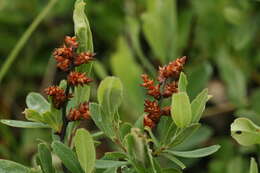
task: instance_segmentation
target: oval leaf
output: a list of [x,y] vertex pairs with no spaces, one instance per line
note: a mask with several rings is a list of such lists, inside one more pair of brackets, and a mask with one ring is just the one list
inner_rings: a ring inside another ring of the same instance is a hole
[[96,162],[95,167],[99,169],[103,169],[107,168],[118,167],[125,165],[127,165],[127,162],[123,161],[119,161],[107,160],[96,160]]
[[201,118],[202,114],[205,109],[206,102],[208,101],[208,89],[204,89],[201,93],[198,94],[196,98],[192,101],[191,105],[192,115],[192,122],[195,123],[199,122],[200,118]]
[[85,173],[89,173],[93,172],[95,165],[96,156],[94,142],[90,133],[84,129],[78,129],[74,138],[74,143],[76,150],[77,155],[81,166],[85,172]]
[[207,156],[212,154],[216,152],[221,147],[218,145],[214,145],[212,146],[203,148],[190,151],[176,151],[166,150],[166,152],[170,153],[176,156],[187,158],[198,158]]
[[64,164],[66,168],[72,172],[79,173],[84,173],[82,169],[81,168],[80,163],[79,163],[75,154],[71,149],[62,143],[58,141],[56,141],[52,143],[53,152],[59,157]]
[[171,114],[174,121],[177,126],[177,127],[184,128],[190,125],[192,117],[191,108],[190,102],[187,93],[183,92],[179,92],[181,93],[173,94],[172,99]]
[[250,165],[250,172],[248,173],[258,173],[258,167],[256,162],[254,158],[251,158]]
[[38,145],[38,147],[39,159],[41,163],[41,167],[44,173],[55,173],[54,167],[52,165],[52,159],[51,152],[47,146],[46,144],[42,143]]
[[3,173],[30,173],[30,169],[22,165],[12,161],[6,160],[4,160],[0,159],[0,172]]
[[123,94],[123,89],[122,84],[120,79],[116,77],[106,77],[100,84],[98,90],[98,101],[101,105],[105,112],[111,115],[113,115],[120,105],[122,101]]
[[25,128],[49,128],[51,127],[47,125],[42,123],[36,122],[21,121],[17,120],[7,120],[4,119],[0,120],[0,122],[4,124],[12,127]]
[[178,84],[178,91],[181,92],[186,92],[187,84],[188,86],[187,76],[182,72],[181,72]]
[[250,120],[246,118],[237,118],[231,125],[231,134],[232,136],[239,144],[247,146],[255,144],[260,144],[260,127],[256,125]]
[[42,113],[46,112],[50,110],[50,105],[47,101],[41,94],[33,92],[32,92],[28,94],[26,98],[26,103],[28,108],[36,111],[40,113]]

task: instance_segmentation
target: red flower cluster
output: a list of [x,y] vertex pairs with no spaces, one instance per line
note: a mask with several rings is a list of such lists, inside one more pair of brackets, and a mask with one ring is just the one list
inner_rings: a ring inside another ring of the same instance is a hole
[[176,60],[171,62],[167,65],[162,67],[159,67],[159,72],[157,80],[161,83],[165,81],[168,78],[178,78],[180,74],[180,73],[183,69],[185,62],[186,64],[186,59],[187,59],[185,55],[184,57],[180,58],[179,58]]
[[158,76],[157,78],[158,84],[155,84],[154,80],[150,79],[148,75],[144,74],[141,76],[143,81],[144,82],[140,85],[143,86],[147,91],[147,95],[148,95],[152,96],[155,100],[154,101],[146,100],[145,101],[144,107],[144,112],[148,113],[144,118],[144,124],[145,126],[149,126],[151,128],[155,127],[158,122],[159,122],[160,118],[162,115],[166,115],[166,116],[170,115],[170,110],[171,110],[170,106],[167,106],[161,109],[159,104],[159,100],[166,98],[173,96],[171,95],[178,92],[178,82],[179,76],[183,68],[186,61],[186,57],[185,56],[169,63],[168,65],[161,67],[159,67]]
[[53,103],[55,107],[56,108],[60,108],[63,104],[64,103],[69,99],[69,96],[66,95],[64,90],[61,88],[57,86],[51,86],[49,87],[44,90],[45,94],[51,96],[52,98]]
[[70,110],[69,116],[69,120],[72,121],[74,121],[82,119],[89,119],[90,117],[89,106],[89,102],[85,102],[85,103],[80,104],[77,110],[76,108]]
[[77,86],[79,85],[84,86],[82,85],[87,84],[93,80],[89,78],[84,74],[86,73],[74,72],[70,72],[69,76],[68,74],[67,80],[70,85]]
[[[61,88],[57,86],[52,86],[46,89],[45,90],[44,92],[48,95],[52,97],[53,105],[54,103],[55,108],[60,109],[63,105],[64,107],[64,103],[67,103],[68,99],[72,97],[70,93],[70,87],[78,86],[82,86],[92,81],[92,79],[88,78],[85,73],[82,73],[74,71],[77,66],[88,63],[88,62],[92,61],[95,54],[89,52],[77,53],[77,48],[79,47],[79,43],[77,42],[76,37],[72,37],[66,36],[64,42],[64,43],[61,47],[54,50],[53,55],[55,59],[57,62],[57,68],[58,68],[63,71],[68,72],[67,79],[67,83],[68,85],[66,91],[65,91]],[[88,105],[89,104],[85,103],[79,105],[79,109],[74,109],[70,111],[71,120],[75,120],[80,118],[81,117],[85,118],[89,117]]]
[[92,57],[96,54],[88,52],[77,54],[76,50],[78,47],[78,42],[76,41],[76,37],[72,37],[66,36],[65,39],[65,44],[61,47],[54,50],[53,55],[55,59],[57,62],[57,66],[60,70],[64,71],[68,71],[72,66],[78,66],[90,62],[88,61],[92,61],[94,58]]

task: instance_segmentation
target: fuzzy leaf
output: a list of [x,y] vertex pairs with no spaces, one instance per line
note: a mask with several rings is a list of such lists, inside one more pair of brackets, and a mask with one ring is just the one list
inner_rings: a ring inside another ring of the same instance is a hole
[[95,148],[93,139],[89,132],[84,129],[78,129],[74,138],[74,142],[76,150],[77,155],[81,166],[85,172],[86,173],[92,173],[94,169],[95,164],[96,156]]
[[36,122],[21,121],[17,120],[7,120],[4,119],[0,120],[0,122],[4,124],[12,127],[25,128],[49,128],[51,127],[47,125],[42,123]]
[[165,0],[162,2],[159,0],[148,0],[147,3],[147,11],[143,14],[142,18],[143,22],[143,27],[144,35],[148,43],[156,57],[160,59],[162,63],[166,63],[169,59],[171,60],[177,57],[177,44],[178,40],[177,23],[177,19],[176,0]]
[[74,152],[68,147],[62,143],[58,141],[54,141],[52,144],[53,151],[60,159],[64,164],[66,168],[72,172],[79,173],[84,173],[80,165]]
[[0,172],[3,173],[30,173],[30,169],[22,165],[12,161],[6,160],[4,160],[0,159]]
[[44,173],[55,173],[55,170],[53,166],[52,165],[52,157],[51,152],[47,146],[46,144],[42,143],[38,145],[39,160],[40,160],[43,172]]
[[192,122],[195,123],[199,122],[200,119],[204,110],[205,110],[206,103],[208,100],[208,89],[204,89],[201,93],[198,94],[196,98],[192,101],[191,105],[192,115]]
[[172,137],[172,141],[170,145],[172,147],[174,147],[182,143],[183,142],[197,130],[200,126],[200,125],[198,122],[197,124],[193,124],[186,128],[182,129],[180,133],[173,138]]
[[[106,77],[100,84],[98,90],[98,101],[99,103],[102,107],[105,113],[110,114],[105,116],[113,116],[115,112],[121,104],[123,95],[123,89],[122,84],[119,78],[115,77]],[[113,117],[110,118],[113,119]]]
[[218,145],[214,145],[212,146],[203,148],[190,151],[176,151],[166,150],[166,152],[170,153],[176,156],[187,158],[198,158],[207,156],[212,154],[216,152],[221,147]]
[[107,160],[96,160],[95,168],[96,167],[98,169],[102,169],[115,167],[119,167],[125,165],[127,165],[127,162],[123,161],[119,161]]
[[170,160],[179,166],[181,169],[185,169],[186,167],[184,163],[183,163],[178,159],[172,155],[171,154],[163,153],[162,155],[166,158]]
[[250,120],[246,118],[237,118],[231,125],[231,134],[232,136],[239,144],[247,146],[255,144],[260,144],[260,127],[256,125]]
[[46,112],[50,110],[50,105],[47,101],[41,94],[33,92],[32,92],[28,94],[26,98],[26,103],[28,108],[36,111],[40,113],[42,113]]
[[258,173],[258,167],[256,162],[254,158],[251,158],[250,165],[250,169],[249,173]]
[[186,92],[187,84],[188,86],[187,76],[182,72],[181,72],[178,84],[178,91],[181,92]]
[[31,121],[40,122],[44,122],[44,121],[41,114],[38,112],[32,109],[24,109],[26,110],[22,113],[24,113],[27,120]]
[[183,92],[180,92],[176,94],[173,94],[172,99],[171,113],[173,120],[177,126],[177,127],[182,128],[184,128],[190,125],[192,117],[191,106],[187,93]]

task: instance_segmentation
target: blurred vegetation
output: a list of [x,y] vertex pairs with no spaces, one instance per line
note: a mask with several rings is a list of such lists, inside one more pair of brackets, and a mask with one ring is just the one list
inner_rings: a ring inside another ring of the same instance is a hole
[[[184,55],[188,57],[188,64],[185,69],[189,79],[188,93],[193,99],[203,88],[208,87],[210,93],[213,97],[207,107],[203,122],[209,126],[200,130],[197,135],[201,138],[190,139],[184,147],[191,148],[208,143],[218,143],[222,146],[221,150],[211,157],[190,163],[191,167],[187,172],[229,173],[233,172],[242,173],[248,169],[250,156],[260,156],[259,149],[255,147],[241,147],[231,139],[229,129],[230,124],[236,116],[248,117],[260,126],[260,69],[260,19],[260,2],[252,0],[220,0],[216,1],[198,0],[127,0],[123,1],[117,0],[87,0],[87,13],[93,33],[94,45],[98,60],[94,67],[96,82],[108,75],[115,75],[121,78],[125,88],[124,92],[125,102],[122,110],[124,117],[129,121],[135,120],[143,114],[144,91],[140,86],[140,75],[144,73],[155,74],[155,69],[159,66]],[[24,102],[26,94],[30,91],[40,91],[54,81],[60,78],[55,72],[55,68],[51,56],[52,50],[60,44],[65,35],[73,35],[73,29],[72,14],[74,1],[60,0],[55,6],[32,35],[8,71],[0,85],[0,114],[1,118],[23,119],[22,111],[25,107]],[[0,64],[2,65],[18,40],[34,19],[46,5],[48,1],[30,0],[0,0]],[[30,131],[13,129],[0,125],[0,158],[9,159],[27,164],[34,152],[38,138],[49,139],[45,130]]]

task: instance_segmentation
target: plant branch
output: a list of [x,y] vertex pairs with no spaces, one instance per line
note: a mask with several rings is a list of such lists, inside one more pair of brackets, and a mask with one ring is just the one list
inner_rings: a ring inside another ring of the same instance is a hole
[[28,40],[37,27],[46,16],[49,12],[54,6],[58,0],[50,0],[46,6],[41,12],[34,20],[28,28],[24,33],[15,46],[11,52],[8,56],[6,60],[2,66],[0,70],[0,84],[3,79],[3,78],[10,67],[15,60],[17,56]]
[[[66,101],[63,106],[62,109],[62,117],[63,123],[60,135],[60,139],[64,144],[64,140],[66,135],[66,131],[69,121],[67,118],[67,105],[68,101]],[[65,95],[68,96],[69,94],[70,89],[70,85],[67,84],[66,91],[65,90]]]

